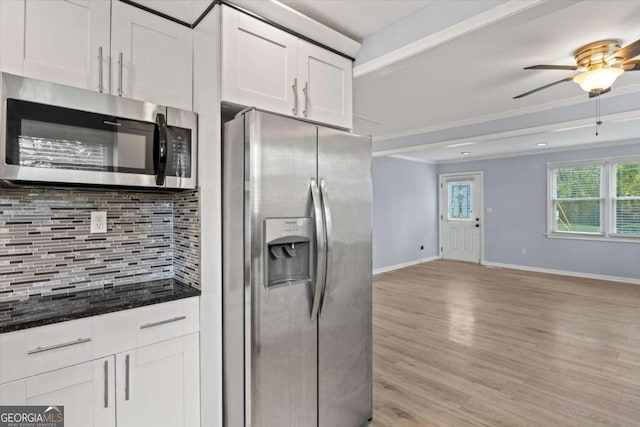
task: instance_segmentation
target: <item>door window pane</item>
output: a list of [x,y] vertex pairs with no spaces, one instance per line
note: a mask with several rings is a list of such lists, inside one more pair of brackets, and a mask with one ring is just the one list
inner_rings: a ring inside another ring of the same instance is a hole
[[448,183],[448,199],[449,203],[448,210],[448,220],[470,220],[473,214],[472,209],[473,185],[473,181],[467,181],[465,182],[454,182]]

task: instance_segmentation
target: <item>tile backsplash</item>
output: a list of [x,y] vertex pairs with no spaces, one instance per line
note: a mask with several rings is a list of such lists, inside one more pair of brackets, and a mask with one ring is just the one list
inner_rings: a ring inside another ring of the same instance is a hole
[[[158,193],[18,188],[14,189],[1,188],[0,193],[0,300],[23,298],[33,294],[64,293],[75,290],[119,285],[173,277],[190,285],[199,287],[199,237],[198,192]],[[90,234],[91,211],[107,211],[107,234]]]

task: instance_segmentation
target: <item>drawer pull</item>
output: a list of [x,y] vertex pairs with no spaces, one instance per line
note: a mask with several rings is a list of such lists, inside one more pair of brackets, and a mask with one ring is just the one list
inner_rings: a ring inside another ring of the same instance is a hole
[[130,398],[130,356],[128,353],[125,358],[125,389],[125,399],[127,402]]
[[171,319],[155,322],[143,324],[140,328],[140,329],[144,329],[153,327],[165,324],[183,320],[186,319],[186,316],[179,316]]
[[108,408],[109,404],[109,393],[108,384],[109,380],[108,371],[109,370],[108,365],[108,361],[105,360],[104,365],[104,408]]
[[29,355],[35,354],[52,350],[71,346],[89,342],[93,339],[89,338],[78,338],[77,340],[69,342],[43,347],[37,347],[36,349],[30,350],[26,353]]

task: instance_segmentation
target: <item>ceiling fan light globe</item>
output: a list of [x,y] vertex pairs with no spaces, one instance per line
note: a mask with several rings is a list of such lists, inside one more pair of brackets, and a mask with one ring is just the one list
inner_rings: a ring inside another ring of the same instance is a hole
[[624,73],[623,68],[611,67],[604,68],[587,71],[576,76],[573,79],[585,92],[594,92],[601,91],[610,87],[620,75]]

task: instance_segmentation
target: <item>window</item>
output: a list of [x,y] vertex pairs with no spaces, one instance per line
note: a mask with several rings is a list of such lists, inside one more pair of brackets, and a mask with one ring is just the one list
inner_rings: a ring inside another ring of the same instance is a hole
[[558,232],[593,233],[602,233],[601,217],[602,207],[601,181],[602,165],[588,165],[586,166],[579,166],[559,167],[554,170],[555,192],[553,211],[553,231]]
[[448,220],[471,220],[472,212],[472,189],[473,181],[465,181],[463,182],[452,182],[448,183],[448,193],[449,197],[448,216]]
[[614,164],[615,170],[615,194],[612,201],[613,219],[615,223],[615,233],[623,235],[640,235],[640,161]]
[[593,236],[604,238],[640,237],[640,160],[603,159],[588,162],[553,164],[549,164],[549,176],[550,192],[548,228],[550,234],[558,236],[565,235],[573,235],[586,237]]

